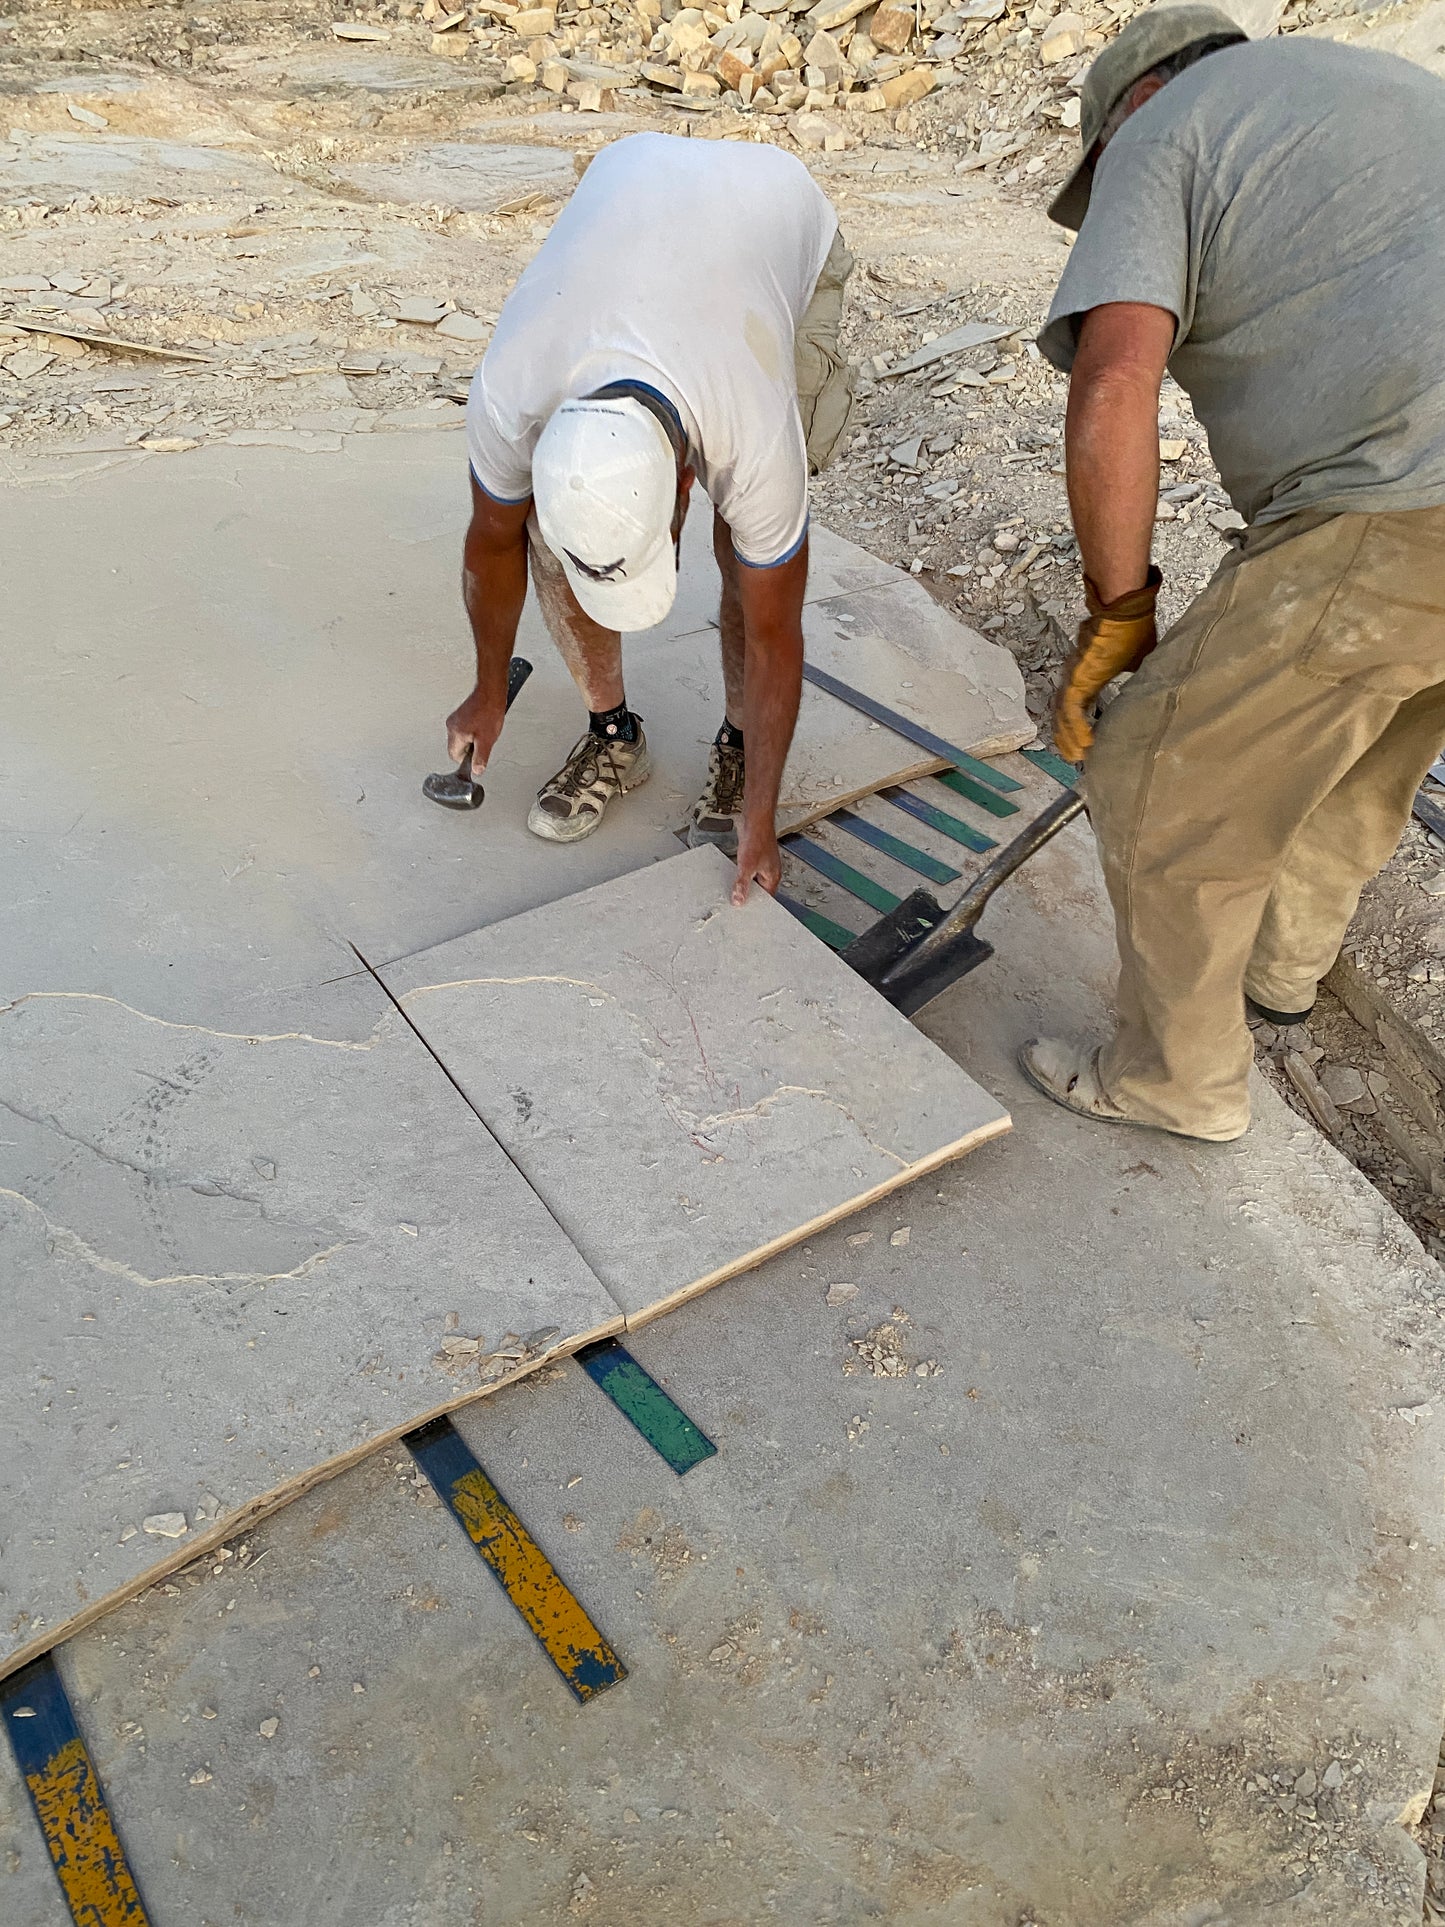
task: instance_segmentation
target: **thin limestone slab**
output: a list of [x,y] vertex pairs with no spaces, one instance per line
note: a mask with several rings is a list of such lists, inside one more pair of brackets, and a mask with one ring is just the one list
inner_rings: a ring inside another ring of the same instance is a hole
[[171,194],[178,200],[222,196],[230,189],[255,194],[275,191],[276,173],[257,155],[225,148],[107,133],[103,136],[76,134],[45,135],[21,140],[16,156],[0,172],[0,204],[32,199],[42,192],[125,194],[141,186],[148,195]]
[[[941,608],[920,584],[868,556],[864,568],[852,567],[853,558],[867,555],[827,531],[814,529],[803,624],[806,659],[973,756],[998,757],[1033,740],[1037,730],[1025,707],[1021,674],[1013,657]],[[779,798],[778,825],[782,834],[806,828],[838,808],[892,785],[913,781],[948,767],[939,758],[868,718],[833,695],[805,683]],[[696,748],[677,778],[679,747],[706,746],[723,714],[723,688],[716,623],[682,633],[650,631],[623,644],[630,704],[642,714],[663,781],[673,789],[672,814],[683,823],[698,786]],[[712,586],[703,567],[696,567],[678,599],[689,611]]]
[[[262,44],[232,49],[217,48],[209,64],[230,88],[261,91],[289,100],[311,96],[373,94],[388,96],[442,93],[489,99],[498,92],[500,83],[461,62],[407,51],[394,51],[383,45],[352,44],[325,46],[291,44],[279,52]],[[208,72],[193,83],[219,90]]]
[[[655,765],[651,781],[611,809],[597,834],[574,846],[543,845],[525,827],[531,802],[586,727],[586,709],[530,600],[518,644],[536,666],[486,770],[486,805],[477,813],[448,813],[422,797],[423,777],[447,765],[444,718],[472,686],[472,651],[456,580],[469,506],[461,429],[347,435],[339,452],[216,444],[177,454],[10,458],[0,479],[7,552],[30,559],[5,582],[10,649],[0,723],[0,896],[0,1002],[40,988],[103,993],[170,1018],[231,1030],[311,1028],[314,987],[357,967],[350,943],[374,962],[409,954],[667,857],[701,787],[723,706],[708,505],[699,501],[687,523],[679,596],[666,624],[623,642],[629,699],[644,716]],[[959,624],[878,558],[818,526],[812,531],[807,642],[827,668],[862,687],[877,672],[869,612],[888,602],[890,704],[926,723],[967,750],[1032,732],[1012,656]],[[784,798],[786,827],[919,765],[917,748],[811,688],[806,691]],[[104,676],[108,724],[76,759],[74,690]],[[925,645],[949,656],[951,700],[929,681]]]
[[391,967],[382,974],[409,1016],[635,1326],[643,1323],[1010,1129],[1008,1113],[771,899],[756,890],[742,909],[729,901],[734,868],[716,849],[698,849],[563,902],[487,928]]
[[0,1257],[6,1341],[0,1349],[0,1675],[383,1442],[530,1369],[543,1357],[621,1328],[619,1310],[553,1218],[371,978],[319,995],[309,1031],[235,1032],[171,1020],[99,995],[34,994],[0,1010]]
[[447,205],[466,211],[489,213],[530,193],[560,198],[574,186],[576,175],[568,151],[535,144],[471,144],[453,142],[413,147],[402,163],[361,162],[334,169],[337,178],[374,201],[401,204]]
[[995,758],[1034,740],[1037,732],[1019,700],[1021,678],[1014,656],[944,610],[919,582],[894,570],[885,583],[810,600],[804,623],[808,659],[871,698],[895,709],[974,756]]

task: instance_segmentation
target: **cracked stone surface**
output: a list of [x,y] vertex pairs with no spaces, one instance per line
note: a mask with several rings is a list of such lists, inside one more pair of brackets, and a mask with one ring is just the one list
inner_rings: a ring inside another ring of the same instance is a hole
[[[266,1501],[548,1353],[621,1324],[611,1298],[376,985],[365,979],[318,994],[311,1033],[231,1034],[148,1015],[104,996],[34,993],[0,1009],[0,1266],[7,1280],[7,1340],[0,1363],[0,1672],[96,1609],[235,1531]],[[175,1545],[140,1531],[143,1518],[180,1511],[191,1528]],[[450,1333],[481,1343],[448,1347]]]
[[237,187],[261,193],[274,185],[274,173],[263,161],[245,153],[175,142],[123,137],[98,138],[61,134],[23,141],[19,155],[0,175],[0,200],[16,200],[42,192],[123,192],[143,182],[150,193],[169,188],[174,194],[188,196],[211,189]]
[[697,849],[573,899],[474,933],[391,967],[383,974],[406,1013],[555,1213],[630,1320],[638,1323],[1008,1129],[1008,1113],[781,908],[757,891],[741,912],[729,902],[734,866],[713,849]]
[[[593,840],[569,850],[541,846],[523,827],[529,801],[578,733],[580,701],[532,610],[520,643],[538,667],[488,773],[486,809],[463,819],[424,802],[419,779],[445,756],[440,723],[470,680],[455,574],[467,509],[462,435],[431,432],[348,436],[335,454],[213,446],[163,458],[119,451],[8,465],[5,520],[13,545],[40,557],[64,520],[68,566],[21,571],[9,588],[13,631],[45,642],[16,652],[0,720],[0,896],[12,909],[0,927],[0,1245],[18,1310],[0,1418],[13,1483],[0,1488],[0,1654],[17,1655],[198,1548],[206,1534],[163,1543],[129,1527],[216,1494],[224,1531],[236,1530],[265,1496],[525,1362],[503,1340],[556,1326],[559,1345],[618,1322],[613,1303],[361,971],[351,943],[378,963],[671,856],[721,709],[708,517],[691,519],[681,593],[669,625],[628,641],[629,686],[648,719],[658,774]],[[884,562],[817,528],[810,588],[821,636],[900,586],[921,638],[940,625],[988,671],[979,689],[955,669],[951,711],[930,690],[918,718],[971,735],[1025,719],[1012,660],[941,614]],[[913,764],[919,752],[831,699],[809,692],[797,744],[825,797]],[[76,750],[76,696],[103,668],[107,725]],[[461,1340],[486,1339],[438,1366],[449,1311]],[[839,1151],[853,1141],[834,1112]]]
[[[586,710],[530,602],[517,646],[536,666],[486,772],[486,807],[465,817],[436,808],[419,793],[427,770],[447,766],[443,719],[471,686],[471,649],[456,583],[468,507],[464,440],[458,429],[347,435],[335,454],[271,446],[212,446],[160,457],[130,451],[15,462],[5,470],[5,524],[13,552],[43,557],[64,523],[66,567],[20,569],[6,587],[11,633],[45,641],[13,652],[0,724],[0,899],[19,908],[0,928],[0,999],[42,987],[105,993],[165,1015],[233,1030],[309,1028],[314,986],[358,968],[350,943],[378,964],[667,857],[702,785],[723,702],[714,618],[718,589],[705,504],[688,520],[680,594],[667,623],[625,642],[629,698],[644,715],[656,771],[589,839],[574,846],[543,845],[524,828],[528,807],[585,726]],[[970,750],[1031,734],[1014,660],[946,614],[887,563],[815,526],[808,630],[833,673],[865,680],[919,653],[919,694],[900,686],[891,702]],[[933,759],[830,697],[807,689],[784,799],[787,823]],[[104,670],[107,726],[76,748],[76,692]],[[892,644],[869,638],[868,613],[885,597],[893,611]],[[848,613],[863,640],[846,643]]]
[[[680,1481],[584,1373],[565,1359],[461,1414],[458,1427],[631,1669],[621,1687],[578,1709],[506,1599],[403,1452],[381,1452],[264,1523],[228,1565],[202,1563],[68,1643],[59,1660],[157,1920],[235,1927],[475,1927],[478,1920],[552,1927],[778,1922],[918,1927],[1420,1927],[1422,1865],[1405,1827],[1430,1794],[1441,1700],[1442,1276],[1371,1186],[1258,1081],[1250,1135],[1224,1147],[1088,1126],[1028,1089],[1012,1055],[1043,1018],[1066,1035],[1098,1035],[1114,961],[1107,906],[1087,830],[1072,825],[988,908],[983,926],[998,955],[926,1013],[928,1034],[1015,1112],[1013,1133],[640,1330],[627,1344],[719,1449]],[[54,1878],[9,1756],[0,1748],[0,1915],[28,1927],[58,1921]],[[853,1343],[885,1321],[933,1375],[873,1377]]]

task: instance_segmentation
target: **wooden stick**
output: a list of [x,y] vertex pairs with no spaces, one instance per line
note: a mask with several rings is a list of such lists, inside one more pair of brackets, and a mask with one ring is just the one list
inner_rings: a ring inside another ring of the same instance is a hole
[[38,318],[4,317],[2,325],[15,327],[27,332],[60,336],[123,353],[133,353],[215,366],[216,357],[198,351],[154,344],[55,324]]

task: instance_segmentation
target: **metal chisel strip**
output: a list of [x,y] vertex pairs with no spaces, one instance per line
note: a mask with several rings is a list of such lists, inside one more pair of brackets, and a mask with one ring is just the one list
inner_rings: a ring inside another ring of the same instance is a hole
[[956,748],[900,713],[876,701],[805,660],[803,671],[806,680],[951,765],[956,770],[967,772],[992,789],[1006,793],[1023,788],[1018,781],[994,769],[987,763]]
[[1072,788],[1076,785],[1081,771],[1048,748],[1041,747],[1020,750],[1022,757],[1044,772],[1052,776],[1065,787]]
[[1445,840],[1445,801],[1429,795],[1422,787],[1417,793],[1413,806],[1413,815],[1426,829]]
[[883,799],[912,817],[964,847],[981,853],[997,847],[995,842],[960,819],[931,805],[904,789],[894,788],[880,792]]
[[783,838],[782,847],[813,869],[873,908],[885,913],[896,907],[900,899],[808,837],[799,834]]
[[626,1668],[445,1416],[405,1436],[403,1441],[466,1533],[579,1702],[626,1678]]
[[680,1477],[715,1453],[717,1448],[686,1415],[616,1339],[609,1339],[582,1348],[576,1355],[579,1364],[633,1426]]
[[955,770],[947,770],[936,773],[933,779],[975,805],[995,816],[1004,817],[1017,813],[1018,806],[982,787],[968,776]]
[[76,1927],[148,1927],[149,1918],[129,1866],[97,1773],[76,1721],[52,1656],[46,1654],[0,1685],[0,1713],[48,1848],[54,1870]]
[[958,880],[960,873],[937,859],[894,836],[845,807],[834,813],[828,821],[912,871],[936,883],[942,884]]
[[835,951],[843,951],[854,941],[858,933],[852,931],[803,904],[779,889],[774,899],[814,935]]

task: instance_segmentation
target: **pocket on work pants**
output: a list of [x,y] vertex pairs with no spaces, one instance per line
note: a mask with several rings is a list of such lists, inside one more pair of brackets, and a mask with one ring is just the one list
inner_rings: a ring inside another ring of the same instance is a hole
[[853,415],[855,371],[838,349],[844,286],[854,262],[839,232],[836,236],[795,335],[795,370],[799,410],[804,434],[810,475],[819,473],[833,458]]
[[1445,679],[1445,507],[1362,516],[1358,544],[1326,606],[1304,644],[1296,663],[1301,674],[1314,681],[1402,701]]

